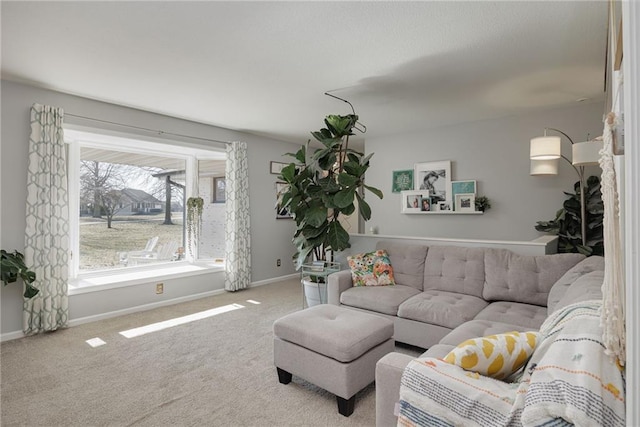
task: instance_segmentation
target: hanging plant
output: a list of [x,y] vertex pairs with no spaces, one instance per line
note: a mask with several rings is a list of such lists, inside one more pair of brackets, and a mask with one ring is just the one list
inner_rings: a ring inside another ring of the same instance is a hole
[[198,240],[201,228],[201,224],[204,201],[202,197],[190,197],[187,201],[187,221],[186,225],[187,231],[187,246],[190,254],[193,256],[193,246]]

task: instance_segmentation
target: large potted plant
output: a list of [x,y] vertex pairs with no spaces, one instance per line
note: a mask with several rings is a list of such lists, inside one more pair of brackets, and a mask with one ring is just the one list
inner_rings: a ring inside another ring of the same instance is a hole
[[39,290],[32,285],[36,278],[36,274],[26,266],[24,259],[24,255],[16,250],[12,254],[4,250],[0,250],[0,272],[1,280],[5,286],[10,283],[16,282],[18,278],[21,278],[25,285],[24,297],[29,299],[38,294]]
[[564,201],[562,209],[558,210],[554,219],[547,221],[538,221],[535,227],[537,231],[545,232],[558,236],[558,253],[581,253],[587,256],[596,255],[604,256],[604,243],[603,230],[604,208],[602,197],[600,179],[596,176],[590,176],[587,180],[585,187],[586,225],[586,245],[582,245],[581,223],[582,225],[580,201],[580,183],[576,182],[574,186],[574,193],[564,192],[569,197]]
[[372,154],[367,156],[348,147],[349,139],[358,120],[358,116],[354,114],[345,116],[335,115],[328,115],[324,121],[326,127],[310,133],[321,144],[319,148],[312,149],[309,141],[295,153],[286,153],[295,160],[283,168],[279,177],[289,185],[280,195],[279,205],[287,209],[295,219],[296,229],[293,240],[296,250],[293,258],[296,269],[300,270],[307,261],[332,261],[332,253],[350,248],[349,235],[339,220],[341,215],[350,215],[354,213],[357,205],[360,214],[365,221],[371,219],[371,209],[363,196],[365,189],[382,199],[383,195],[379,189],[366,185],[364,179]]

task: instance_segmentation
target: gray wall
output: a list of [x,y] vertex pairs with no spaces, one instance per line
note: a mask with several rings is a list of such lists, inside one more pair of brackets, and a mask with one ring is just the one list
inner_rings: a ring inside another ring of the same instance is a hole
[[[290,261],[294,250],[291,240],[294,230],[294,223],[290,220],[276,220],[274,211],[276,175],[269,174],[269,164],[271,160],[282,161],[281,153],[296,151],[297,145],[243,133],[69,95],[2,80],[1,85],[1,118],[0,183],[1,187],[0,226],[0,248],[23,251],[24,245],[27,157],[29,133],[29,108],[35,102],[61,107],[70,113],[158,130],[226,141],[247,141],[249,158],[252,240],[252,282],[258,282],[294,273],[293,265]],[[155,295],[152,284],[136,286],[134,290],[103,292],[75,295],[70,298],[70,310],[72,319],[159,301],[160,298],[180,297],[222,288],[221,274],[213,273],[186,280],[175,280],[165,283],[165,294],[161,297]],[[21,330],[21,287],[12,284],[1,289],[1,333]],[[107,126],[75,119],[76,124],[88,124],[103,128]],[[282,267],[276,267],[276,258],[282,258]],[[111,127],[116,130],[137,133],[128,129]],[[66,121],[71,123],[75,120],[69,117]],[[173,292],[173,286],[182,288]]]
[[[593,137],[602,134],[603,103],[592,103],[575,107],[543,111],[538,113],[470,123],[366,140],[366,153],[373,153],[370,171],[367,175],[367,184],[382,189],[385,198],[381,200],[370,194],[366,195],[374,213],[363,229],[368,233],[371,226],[377,227],[379,234],[388,235],[418,236],[477,239],[530,240],[542,235],[534,229],[535,221],[552,219],[566,197],[562,191],[571,191],[579,176],[567,162],[561,161],[558,176],[529,176],[529,142],[532,137],[542,136],[545,127],[557,128],[568,134],[576,142],[585,141],[588,133]],[[451,160],[453,180],[478,180],[478,194],[490,197],[492,208],[483,215],[409,215],[400,213],[400,193],[391,193],[392,171],[413,168],[415,162]],[[563,138],[562,153],[571,158],[570,143]],[[600,175],[599,166],[588,167],[588,174]]]

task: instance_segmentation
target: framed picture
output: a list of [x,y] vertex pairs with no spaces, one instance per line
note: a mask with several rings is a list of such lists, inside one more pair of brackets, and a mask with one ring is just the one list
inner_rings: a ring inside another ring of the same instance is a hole
[[438,210],[441,211],[451,211],[451,205],[447,202],[439,202],[438,205]]
[[455,198],[456,194],[477,194],[477,185],[475,180],[462,180],[458,181],[451,181],[452,197],[455,202]]
[[431,210],[431,199],[428,192],[424,191],[401,191],[401,213],[417,213],[429,211]]
[[456,194],[455,201],[455,210],[461,212],[475,212],[475,194]]
[[402,191],[412,190],[414,185],[414,179],[413,181],[414,171],[412,170],[401,170],[397,171],[393,171],[392,186],[392,193],[399,193]]
[[276,182],[276,219],[291,219],[293,218],[291,214],[287,208],[282,208],[280,204],[281,194],[288,188],[288,184],[284,182]]
[[213,177],[213,192],[212,203],[225,203],[226,199],[225,191],[226,187],[226,177]]
[[270,173],[273,174],[279,175],[284,167],[288,165],[288,163],[278,162],[274,161],[270,161]]
[[427,162],[415,164],[414,171],[414,176],[415,180],[414,187],[415,191],[428,191],[430,196],[437,202],[444,201],[452,203],[451,188],[451,161],[439,161],[437,162]]

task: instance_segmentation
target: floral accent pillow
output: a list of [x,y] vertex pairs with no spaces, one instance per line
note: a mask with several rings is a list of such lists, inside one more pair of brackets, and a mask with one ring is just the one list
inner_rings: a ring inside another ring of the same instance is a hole
[[459,366],[465,370],[498,379],[502,379],[514,373],[524,365],[535,350],[540,334],[539,332],[513,332],[471,339],[463,342],[444,357],[444,361]]
[[395,285],[392,265],[386,250],[378,250],[374,252],[364,253],[351,256],[347,258],[351,271],[353,284],[354,287],[363,286],[380,286]]

